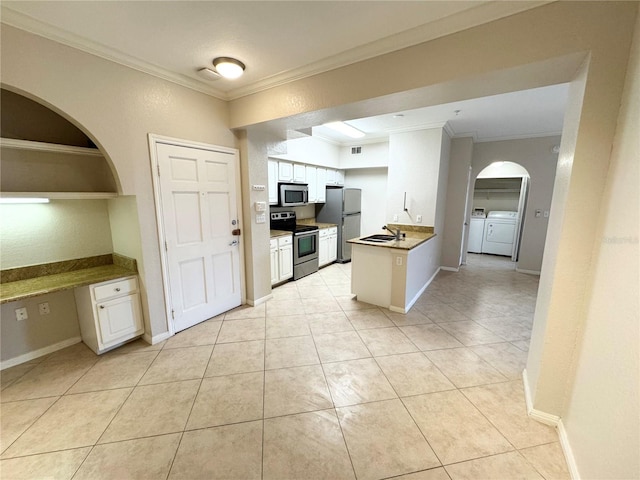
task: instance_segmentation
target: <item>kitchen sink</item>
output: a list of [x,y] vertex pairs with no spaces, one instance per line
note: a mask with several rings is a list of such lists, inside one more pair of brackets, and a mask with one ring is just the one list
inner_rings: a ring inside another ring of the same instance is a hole
[[378,243],[384,243],[395,240],[397,238],[393,235],[377,234],[362,238],[359,240],[364,241]]

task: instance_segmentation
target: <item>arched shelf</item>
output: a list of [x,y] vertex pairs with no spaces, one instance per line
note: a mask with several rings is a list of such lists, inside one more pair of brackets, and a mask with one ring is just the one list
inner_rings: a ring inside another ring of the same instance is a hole
[[112,198],[118,196],[115,180],[105,158],[98,149],[23,140],[0,138],[0,148],[2,163],[2,176],[0,180],[0,197],[46,197],[52,199],[95,199]]

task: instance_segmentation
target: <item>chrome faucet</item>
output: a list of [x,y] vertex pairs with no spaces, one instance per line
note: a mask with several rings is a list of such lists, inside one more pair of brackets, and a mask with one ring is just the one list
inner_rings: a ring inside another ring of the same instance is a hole
[[401,230],[399,229],[398,228],[395,232],[388,227],[389,226],[384,225],[382,228],[389,231],[390,232],[395,236],[395,240],[398,241],[400,241],[401,237]]

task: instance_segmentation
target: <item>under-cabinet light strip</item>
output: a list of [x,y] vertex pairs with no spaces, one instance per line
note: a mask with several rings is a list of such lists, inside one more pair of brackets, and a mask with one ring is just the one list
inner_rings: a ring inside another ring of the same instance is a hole
[[2,197],[0,200],[0,204],[32,204],[49,203],[50,200],[48,198],[26,197]]

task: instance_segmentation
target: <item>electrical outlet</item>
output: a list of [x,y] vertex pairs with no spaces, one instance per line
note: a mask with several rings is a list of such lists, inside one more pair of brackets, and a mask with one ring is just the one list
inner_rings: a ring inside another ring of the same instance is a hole
[[262,213],[255,215],[255,220],[256,224],[266,223],[266,214]]
[[396,259],[396,265],[398,266],[402,266],[403,262],[402,258],[401,256],[397,256]]
[[417,223],[421,223],[422,221],[422,215],[417,215],[416,217],[416,221]]
[[393,215],[393,220],[394,222],[398,221],[398,215],[396,214]]
[[43,303],[41,303],[38,305],[39,309],[39,314],[42,315],[46,315],[50,314],[50,309],[48,301]]
[[542,213],[540,209],[536,209],[535,212],[535,217],[537,218],[541,217],[541,213]]
[[28,315],[26,307],[22,307],[22,308],[15,309],[16,320],[18,321],[22,321],[28,319]]
[[544,216],[544,218],[548,218],[550,213],[549,211],[545,210],[543,214]]

